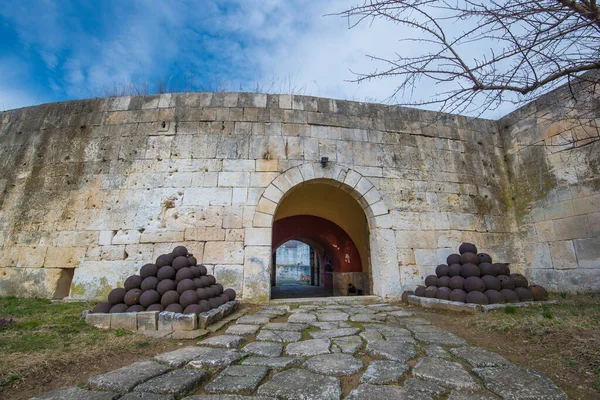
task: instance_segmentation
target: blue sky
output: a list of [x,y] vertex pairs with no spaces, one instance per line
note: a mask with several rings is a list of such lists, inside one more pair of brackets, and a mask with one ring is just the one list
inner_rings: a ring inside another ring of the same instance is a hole
[[[400,28],[385,23],[363,24],[350,30],[346,19],[324,15],[341,11],[363,0],[200,0],[194,1],[118,0],[86,1],[46,0],[5,2],[0,9],[0,110],[56,101],[120,94],[133,89],[154,91],[161,78],[172,92],[190,87],[197,91],[213,90],[250,91],[258,90],[273,93],[294,93],[363,101],[387,102],[393,88],[393,82],[381,80],[360,84],[347,82],[355,77],[352,71],[369,72],[378,66],[365,55],[393,56],[395,51],[408,53],[419,50],[406,43],[398,44],[398,38],[404,35]],[[418,89],[422,95],[435,88],[424,86]]]

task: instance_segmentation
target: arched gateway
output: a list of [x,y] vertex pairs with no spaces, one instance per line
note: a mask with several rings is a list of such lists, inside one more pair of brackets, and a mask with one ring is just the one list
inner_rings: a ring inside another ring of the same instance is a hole
[[[354,256],[350,256],[350,263],[346,263],[346,253],[335,252],[342,255],[343,259],[335,259],[339,264],[339,273],[352,272],[366,275],[366,279],[362,279],[365,292],[385,297],[398,297],[402,294],[398,267],[394,232],[388,224],[389,212],[380,194],[371,181],[354,170],[337,163],[306,163],[291,168],[277,176],[268,186],[260,198],[254,215],[252,228],[246,228],[246,238],[243,291],[245,300],[261,302],[268,300],[270,296],[272,267],[271,260],[274,247],[279,245],[282,238],[275,232],[277,243],[273,243],[274,234],[273,230],[277,228],[277,219],[288,217],[287,213],[294,215],[303,215],[302,209],[291,205],[285,210],[281,210],[287,199],[310,185],[314,185],[314,192],[323,192],[329,186],[332,192],[343,191],[349,195],[363,215],[349,214],[344,217],[332,217],[333,213],[329,209],[330,222],[351,227],[352,223],[364,219],[366,227],[364,234],[365,242],[360,241],[360,232],[348,232],[356,246],[362,268],[361,272],[355,270],[343,271],[342,264],[352,264]],[[310,204],[303,201],[309,215],[321,217]],[[338,279],[340,284],[349,281],[347,277],[335,277],[335,268],[332,284]],[[321,213],[328,213],[327,208],[317,206]],[[340,208],[340,204],[331,204],[332,208]],[[319,236],[318,232],[319,226],[315,226],[315,235]],[[323,238],[321,243],[332,243]],[[358,282],[358,278],[350,282]]]

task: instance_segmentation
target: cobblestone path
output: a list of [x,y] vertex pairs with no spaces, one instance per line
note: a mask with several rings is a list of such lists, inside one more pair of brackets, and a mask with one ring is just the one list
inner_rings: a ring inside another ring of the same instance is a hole
[[538,372],[517,366],[495,353],[469,345],[465,340],[414,315],[402,307],[385,304],[363,305],[302,305],[298,309],[287,306],[264,306],[254,315],[245,315],[224,329],[224,333],[199,341],[196,345],[157,355],[153,360],[139,361],[128,366],[90,378],[85,389],[76,387],[59,389],[36,398],[41,399],[79,400],[132,399],[156,400],[165,399],[207,400],[226,399],[236,400],[249,399],[452,399],[566,399],[567,395],[549,379]]

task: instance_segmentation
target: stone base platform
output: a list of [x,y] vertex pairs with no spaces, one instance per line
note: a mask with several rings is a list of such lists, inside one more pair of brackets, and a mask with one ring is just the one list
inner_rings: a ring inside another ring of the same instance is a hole
[[236,300],[232,300],[216,308],[198,315],[192,314],[185,314],[170,312],[154,312],[106,313],[96,313],[86,312],[85,317],[86,323],[101,329],[110,329],[114,330],[121,329],[129,331],[160,331],[164,332],[175,331],[192,331],[198,329],[203,329],[230,315],[238,309],[240,302]]
[[554,304],[558,302],[557,300],[530,302],[509,303],[503,304],[479,305],[478,304],[464,303],[438,299],[434,298],[420,297],[413,295],[406,296],[406,301],[408,304],[420,306],[425,308],[461,312],[474,314],[480,312],[487,312],[495,310],[504,309],[509,306],[520,308],[525,307],[531,307],[540,306],[546,304]]

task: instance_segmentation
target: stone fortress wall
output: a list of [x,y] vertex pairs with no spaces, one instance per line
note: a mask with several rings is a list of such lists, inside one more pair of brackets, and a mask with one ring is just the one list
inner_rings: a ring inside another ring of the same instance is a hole
[[[245,301],[260,302],[268,301],[273,217],[281,200],[298,186],[320,181],[345,190],[360,204],[368,221],[369,261],[362,269],[371,276],[371,294],[395,298],[418,284],[463,241],[474,242],[498,261],[511,262],[511,270],[533,277],[536,283],[561,290],[600,289],[598,214],[600,205],[597,144],[586,146],[595,149],[569,167],[538,143],[548,135],[535,119],[520,110],[498,121],[439,114],[415,109],[302,96],[237,93],[184,93],[96,99],[47,104],[0,113],[0,295],[9,295],[83,299],[103,298],[128,276],[175,245],[185,245],[224,286],[234,288]],[[323,156],[330,160],[324,168],[319,161]],[[575,178],[566,175],[565,169],[575,171]],[[580,148],[567,150],[579,154]]]

